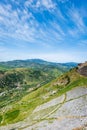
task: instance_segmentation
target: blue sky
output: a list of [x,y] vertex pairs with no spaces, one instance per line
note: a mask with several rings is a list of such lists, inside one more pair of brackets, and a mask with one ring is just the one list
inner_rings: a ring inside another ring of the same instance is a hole
[[87,0],[1,0],[0,3],[0,61],[4,61],[18,59],[25,59],[38,58],[50,61],[61,62],[82,62],[87,61]]

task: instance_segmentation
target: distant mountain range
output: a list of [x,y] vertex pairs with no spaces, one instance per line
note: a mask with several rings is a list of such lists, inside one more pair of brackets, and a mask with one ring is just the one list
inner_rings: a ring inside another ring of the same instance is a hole
[[69,69],[77,66],[78,63],[73,62],[65,63],[58,63],[45,61],[41,59],[30,59],[26,60],[16,60],[4,62],[0,62],[0,66],[4,68],[43,68],[44,66],[47,67],[47,66],[52,67],[57,67],[59,69],[63,68],[63,67],[67,69]]

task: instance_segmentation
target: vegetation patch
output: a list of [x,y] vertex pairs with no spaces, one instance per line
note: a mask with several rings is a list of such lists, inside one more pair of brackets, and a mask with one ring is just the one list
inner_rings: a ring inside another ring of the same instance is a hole
[[0,114],[0,124],[2,120],[2,116]]
[[9,111],[6,113],[5,114],[5,120],[10,123],[11,122],[18,117],[18,116],[20,112],[20,110],[12,110],[14,111]]

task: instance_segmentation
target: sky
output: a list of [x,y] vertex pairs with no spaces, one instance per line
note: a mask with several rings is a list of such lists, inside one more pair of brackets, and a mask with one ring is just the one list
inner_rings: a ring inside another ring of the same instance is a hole
[[48,61],[59,62],[82,62],[87,61],[87,0],[0,0],[0,61],[4,61],[20,59],[43,59]]

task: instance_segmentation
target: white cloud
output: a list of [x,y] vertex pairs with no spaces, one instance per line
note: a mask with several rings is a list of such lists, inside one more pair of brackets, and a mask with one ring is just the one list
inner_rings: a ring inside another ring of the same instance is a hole
[[[60,26],[53,22],[52,24],[53,28],[50,27],[51,26],[50,23],[49,24],[50,26],[48,27],[44,22],[41,26],[30,11],[29,12],[27,7],[22,10],[19,9],[21,8],[18,8],[14,10],[12,9],[11,5],[0,5],[0,25],[1,23],[0,31],[0,35],[6,37],[13,37],[11,38],[27,41],[31,43],[33,42],[36,43],[42,43],[42,45],[46,45],[46,43],[49,44],[48,47],[53,41],[53,43],[62,39],[62,37],[64,34],[64,33]],[[48,9],[55,7],[54,6],[54,5],[51,0],[47,1],[41,1],[41,5],[42,5]],[[25,4],[27,5],[27,6],[32,3],[32,0],[30,1],[25,1],[30,3]],[[38,1],[39,3],[39,0]]]
[[25,3],[25,7],[31,7],[33,2],[33,0],[26,0]]
[[72,8],[72,10],[71,8],[69,12],[70,18],[73,22],[79,31],[83,33],[85,32],[85,28],[86,28],[84,23],[82,14],[80,13],[79,9]]
[[67,31],[68,35],[72,36],[74,38],[79,38],[86,34],[87,32],[87,28],[84,22],[84,15],[83,11],[79,8],[79,9],[72,6],[71,8],[68,8],[67,15],[68,18],[67,23],[72,25],[67,27]]
[[[12,10],[11,6],[7,5],[0,5],[0,26],[1,24],[0,29],[0,33],[3,37],[3,35],[11,37],[18,39],[20,39],[28,41],[34,40],[33,34],[34,35],[36,33],[35,26],[37,26],[37,24],[31,12],[26,12],[28,11],[24,9],[22,12],[20,9],[16,10]],[[29,22],[26,21],[29,20]]]
[[36,2],[32,0],[27,0],[25,3],[25,7],[27,8],[31,7],[29,8],[37,9],[41,9],[42,11],[45,10],[55,9],[56,8],[56,4],[51,0],[36,0]]
[[56,5],[54,5],[56,4],[51,1],[53,0],[42,0],[42,5],[48,9],[54,9]]

